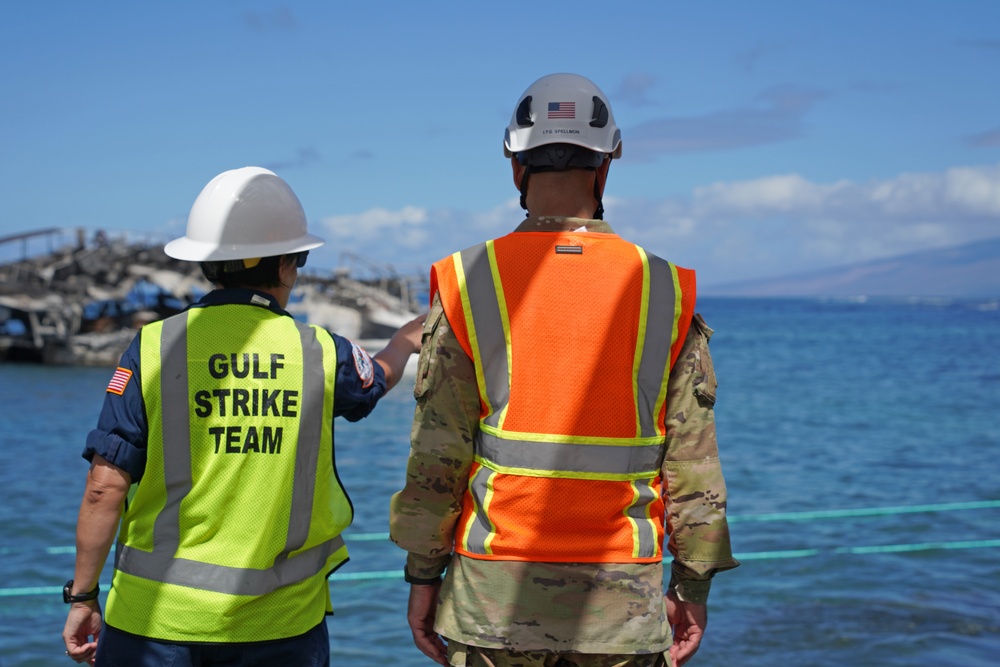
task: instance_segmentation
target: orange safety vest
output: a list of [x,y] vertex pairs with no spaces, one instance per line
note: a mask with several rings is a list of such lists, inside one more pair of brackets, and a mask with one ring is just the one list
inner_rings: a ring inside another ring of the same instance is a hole
[[430,298],[439,293],[446,317],[463,349],[474,362],[481,405],[479,428],[474,441],[474,460],[455,536],[455,551],[471,558],[544,562],[660,562],[664,532],[663,485],[660,470],[665,445],[667,382],[690,325],[695,299],[695,274],[652,255],[614,234],[590,232],[516,232],[454,254],[432,265]]

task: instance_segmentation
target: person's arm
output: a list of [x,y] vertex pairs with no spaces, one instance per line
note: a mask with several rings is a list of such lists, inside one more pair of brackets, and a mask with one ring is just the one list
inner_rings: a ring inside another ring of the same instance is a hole
[[696,314],[669,380],[667,402],[667,448],[662,470],[666,488],[668,547],[674,557],[667,597],[668,613],[675,637],[671,652],[677,664],[682,665],[698,650],[707,622],[707,604],[712,578],[717,572],[733,568],[740,564],[732,556],[726,512],[727,494],[718,454],[713,410],[717,385],[708,345],[712,330]]
[[334,417],[340,416],[351,422],[356,422],[368,416],[379,401],[401,378],[409,356],[421,348],[421,329],[424,316],[418,316],[401,327],[392,337],[383,350],[373,356],[354,342],[337,334],[331,333],[337,350],[337,366],[335,388]]
[[373,360],[383,368],[386,384],[386,391],[392,389],[398,382],[402,375],[410,355],[420,351],[423,327],[425,316],[420,315],[404,325],[394,333],[384,349],[374,355]]
[[[71,594],[75,595],[89,592],[95,589],[117,531],[131,479],[128,473],[109,463],[99,455],[95,455],[88,476],[79,514],[76,535],[76,564]],[[67,653],[75,661],[93,663],[102,626],[102,617],[99,602],[95,600],[72,603],[63,632]]]
[[414,393],[417,403],[415,410],[405,487],[392,497],[390,511],[390,536],[395,543],[408,552],[405,568],[406,579],[411,585],[407,616],[416,646],[434,661],[446,666],[445,644],[433,629],[441,576],[451,560],[455,526],[459,517],[473,457],[472,443],[478,424],[480,405],[473,364],[450,329],[439,300],[436,296],[424,327],[424,343],[421,351]]
[[[147,427],[140,386],[140,331],[122,356],[118,366],[108,385],[96,428],[89,432],[82,455],[90,464],[77,526],[76,564],[72,594],[86,593],[94,589],[118,527],[125,496],[131,483],[141,480],[145,468]],[[95,600],[72,604],[63,635],[68,655],[78,662],[93,662],[102,621],[100,605]]]

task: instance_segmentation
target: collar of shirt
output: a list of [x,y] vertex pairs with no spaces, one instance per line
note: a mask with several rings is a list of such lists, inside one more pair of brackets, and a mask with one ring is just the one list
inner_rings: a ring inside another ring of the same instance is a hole
[[289,313],[280,307],[276,299],[272,296],[264,292],[252,289],[242,288],[223,288],[214,290],[205,295],[191,307],[200,307],[220,305],[243,304],[260,306],[282,315],[289,315]]
[[582,231],[604,233],[614,233],[610,225],[605,220],[598,220],[559,216],[536,216],[527,218],[516,228],[514,232],[553,232],[576,231],[583,227]]

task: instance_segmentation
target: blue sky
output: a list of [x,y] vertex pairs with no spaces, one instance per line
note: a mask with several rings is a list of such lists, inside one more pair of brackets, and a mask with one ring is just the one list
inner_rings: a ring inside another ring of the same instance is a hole
[[220,1],[160,3],[3,2],[0,13],[0,236],[51,226],[141,232],[169,238],[183,233],[187,212],[201,188],[219,171],[249,165],[270,167],[290,183],[305,207],[311,230],[329,241],[310,263],[332,269],[346,250],[405,270],[425,271],[430,262],[454,250],[510,230],[523,218],[500,142],[519,94],[539,76],[562,70],[586,75],[606,91],[623,134],[624,158],[612,165],[606,198],[607,218],[618,233],[677,263],[698,269],[701,284],[716,284],[847,263],[1000,236],[1000,1],[794,2],[790,1],[462,3],[422,2],[268,2]]

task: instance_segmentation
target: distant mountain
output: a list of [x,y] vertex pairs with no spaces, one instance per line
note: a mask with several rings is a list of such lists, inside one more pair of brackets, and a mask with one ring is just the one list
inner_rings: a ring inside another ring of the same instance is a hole
[[943,249],[920,251],[888,258],[810,272],[797,273],[773,278],[699,287],[699,294],[721,296],[881,296],[1000,297],[1000,237]]

